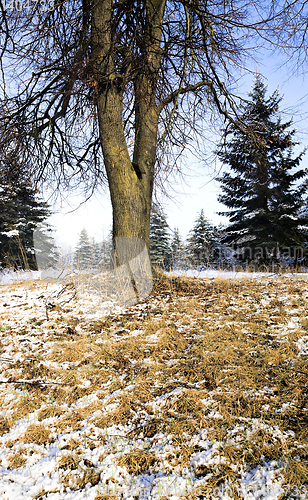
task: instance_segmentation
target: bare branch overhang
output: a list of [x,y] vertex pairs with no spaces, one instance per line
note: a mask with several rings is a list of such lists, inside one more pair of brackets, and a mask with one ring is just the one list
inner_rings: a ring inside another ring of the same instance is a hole
[[187,87],[180,88],[175,91],[171,93],[159,103],[158,108],[158,112],[160,113],[166,105],[172,102],[175,102],[178,96],[181,95],[186,94],[190,92],[194,92],[200,88],[208,86],[208,87],[213,85],[212,81],[208,80],[203,80],[194,84],[186,86]]

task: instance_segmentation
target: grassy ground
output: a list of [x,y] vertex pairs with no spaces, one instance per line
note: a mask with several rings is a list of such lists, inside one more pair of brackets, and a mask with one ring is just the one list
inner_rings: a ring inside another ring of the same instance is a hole
[[[38,283],[3,285],[0,311],[2,368],[0,392],[1,412],[0,422],[1,446],[0,494],[7,477],[14,482],[15,474],[33,468],[33,484],[24,497],[37,499],[90,498],[97,500],[121,498],[228,498],[238,499],[271,498],[275,499],[308,498],[308,404],[307,400],[308,368],[308,281],[294,277],[235,280],[206,280],[162,277],[157,280],[150,298],[122,313],[92,321],[86,320],[73,295],[62,302],[55,296],[46,304],[47,288]],[[48,467],[41,467],[41,477],[34,471],[48,459]],[[81,496],[69,496],[74,491]]]

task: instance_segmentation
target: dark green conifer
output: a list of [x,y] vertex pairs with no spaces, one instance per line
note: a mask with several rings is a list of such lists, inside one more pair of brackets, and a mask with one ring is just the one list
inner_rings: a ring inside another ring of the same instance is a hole
[[74,254],[74,260],[73,258],[74,267],[79,271],[84,270],[88,270],[92,269],[93,265],[93,255],[92,251],[93,245],[93,239],[91,243],[91,241],[85,228],[84,227],[80,233],[76,248]]
[[179,228],[175,228],[173,234],[170,247],[171,253],[171,260],[172,268],[176,270],[177,269],[182,269],[185,265],[185,250],[183,242],[179,232]]
[[188,257],[190,262],[193,267],[206,267],[214,260],[214,252],[216,240],[215,239],[215,227],[205,218],[203,209],[202,209],[196,220],[192,229],[190,230],[187,245]]
[[42,261],[47,258],[51,262],[56,263],[58,256],[57,252],[50,234],[51,230],[50,226],[46,223],[46,219],[51,213],[47,204],[43,201],[38,199],[36,190],[24,165],[21,165],[17,156],[13,151],[9,151],[5,157],[0,159],[0,268],[13,267],[19,269],[28,269],[37,270],[37,265],[35,254],[33,236],[33,232],[40,227],[41,236],[44,232],[45,249],[48,247],[48,255],[44,255]]
[[150,221],[150,254],[152,265],[162,267],[166,269],[170,269],[171,259],[170,238],[168,229],[169,228],[164,211],[154,204],[152,208],[151,216]]
[[307,170],[298,168],[304,152],[293,158],[293,148],[298,143],[294,141],[295,130],[290,128],[292,121],[283,123],[278,113],[280,98],[277,89],[270,97],[266,97],[267,88],[258,76],[249,95],[250,101],[243,108],[240,117],[242,123],[248,123],[251,130],[244,131],[231,124],[225,132],[225,141],[218,154],[222,162],[230,168],[219,179],[223,193],[218,199],[231,210],[219,214],[229,216],[230,223],[225,233],[224,242],[236,246],[239,259],[267,262],[273,259],[280,260],[285,252],[290,253],[290,249],[294,249],[296,259],[296,247],[305,247],[307,219],[299,214],[304,202],[303,195],[306,190],[306,185],[303,181],[307,174]]

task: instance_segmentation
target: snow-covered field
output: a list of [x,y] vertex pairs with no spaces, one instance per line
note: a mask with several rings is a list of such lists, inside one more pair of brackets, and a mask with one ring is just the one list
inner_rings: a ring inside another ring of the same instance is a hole
[[303,499],[308,497],[307,407],[308,301],[308,284],[305,276],[250,276],[237,280],[212,272],[200,280],[166,276],[157,281],[150,297],[126,310],[110,303],[93,318],[91,297],[79,301],[72,287],[30,279],[18,283],[11,274],[4,277],[0,289],[0,402],[0,499],[101,500],[109,498],[141,499],[228,498],[251,500]]

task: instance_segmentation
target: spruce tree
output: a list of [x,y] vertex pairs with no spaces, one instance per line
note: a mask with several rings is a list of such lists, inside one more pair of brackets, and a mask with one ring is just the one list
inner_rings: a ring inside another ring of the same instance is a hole
[[173,234],[170,247],[171,252],[171,260],[172,268],[175,269],[182,269],[183,266],[185,262],[184,249],[184,245],[181,238],[178,228],[175,228]]
[[92,268],[93,264],[93,257],[92,252],[93,242],[92,240],[92,244],[87,232],[84,227],[80,233],[76,248],[74,254],[74,260],[73,258],[74,267],[78,270],[88,270]]
[[100,265],[103,270],[108,270],[113,269],[115,264],[114,261],[113,245],[112,240],[112,231],[110,230],[107,237],[100,244]]
[[215,246],[215,227],[205,218],[203,209],[202,209],[196,220],[192,229],[190,230],[188,240],[187,247],[190,263],[195,267],[202,267],[206,266],[213,261],[214,256],[213,254]]
[[170,237],[168,231],[169,227],[164,212],[157,205],[153,204],[151,213],[150,224],[150,254],[152,265],[164,267],[166,269],[170,269],[171,260]]
[[268,262],[274,259],[279,260],[283,254],[290,255],[290,250],[305,245],[306,239],[304,227],[308,221],[299,212],[303,204],[303,196],[307,185],[303,181],[307,174],[307,170],[298,168],[304,152],[295,157],[291,154],[293,147],[298,143],[294,141],[295,130],[290,128],[293,120],[283,123],[278,113],[280,98],[277,89],[270,97],[266,97],[267,88],[258,76],[249,95],[250,101],[243,108],[239,119],[250,125],[250,131],[244,131],[231,124],[225,133],[225,144],[218,154],[222,162],[231,169],[219,178],[223,193],[218,199],[231,210],[219,214],[229,216],[231,222],[226,231],[225,242],[237,246],[237,254],[240,259]]
[[93,269],[97,270],[100,268],[101,260],[101,252],[100,245],[96,242],[94,237],[93,236],[90,240],[90,264]]
[[49,263],[56,263],[58,256],[53,240],[49,235],[51,228],[46,222],[47,217],[51,214],[47,204],[43,201],[37,198],[37,192],[31,181],[30,177],[25,166],[20,163],[19,159],[14,151],[9,151],[6,156],[0,159],[0,268],[13,267],[19,269],[23,269],[28,268],[33,270],[37,270],[33,237],[34,230],[40,228],[41,240],[44,244],[44,249],[49,251],[44,256],[40,256],[40,261],[45,263],[47,258]]

